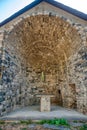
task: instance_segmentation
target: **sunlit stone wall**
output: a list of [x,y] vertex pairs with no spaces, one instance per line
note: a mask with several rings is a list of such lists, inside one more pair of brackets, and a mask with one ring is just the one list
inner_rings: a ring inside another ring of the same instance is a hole
[[[62,13],[59,10],[59,15],[57,9],[51,10],[48,5],[48,11],[45,5],[45,7],[38,5],[38,8],[36,7],[23,15],[22,15],[16,19],[2,27],[0,33],[0,72],[1,70],[0,77],[0,114],[3,115],[10,111],[11,111],[17,108],[32,105],[38,105],[40,102],[38,97],[37,99],[37,94],[53,94],[55,98],[52,98],[52,104],[54,104],[73,109],[76,109],[81,112],[87,113],[87,93],[86,76],[87,60],[86,56],[87,44],[87,28],[81,22],[77,22],[68,18],[60,14]],[[45,8],[44,13],[41,7]],[[40,14],[40,10],[41,12],[43,14]]]

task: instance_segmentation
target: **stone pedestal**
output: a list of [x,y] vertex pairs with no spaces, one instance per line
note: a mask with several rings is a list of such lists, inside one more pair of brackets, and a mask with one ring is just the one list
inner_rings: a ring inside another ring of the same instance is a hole
[[51,103],[50,98],[55,96],[53,95],[38,95],[37,97],[41,98],[40,99],[40,111],[42,112],[46,111],[50,111],[51,109]]
[[50,111],[51,107],[50,106],[50,96],[41,96],[40,105],[40,110],[41,112],[46,111]]

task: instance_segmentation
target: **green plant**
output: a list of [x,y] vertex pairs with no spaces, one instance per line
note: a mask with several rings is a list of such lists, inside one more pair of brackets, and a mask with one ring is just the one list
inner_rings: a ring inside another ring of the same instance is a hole
[[14,126],[18,124],[18,122],[11,122],[11,126]]
[[81,130],[87,130],[87,124],[83,124],[82,128],[81,126],[80,129]]
[[23,124],[27,125],[32,123],[32,121],[30,120],[21,120],[20,123]]
[[55,119],[57,118],[50,120],[42,120],[36,123],[41,124],[45,124],[45,123],[53,125],[60,125],[69,126],[69,124],[67,120],[62,118],[60,119]]
[[67,120],[62,118],[60,120],[60,124],[63,125],[69,125]]
[[1,120],[0,119],[0,124],[5,124],[5,121]]
[[19,130],[27,130],[27,128],[22,128]]
[[35,123],[39,124],[45,124],[47,120],[41,120]]
[[0,130],[2,130],[2,128],[0,128]]
[[76,123],[79,121],[75,120],[72,122]]

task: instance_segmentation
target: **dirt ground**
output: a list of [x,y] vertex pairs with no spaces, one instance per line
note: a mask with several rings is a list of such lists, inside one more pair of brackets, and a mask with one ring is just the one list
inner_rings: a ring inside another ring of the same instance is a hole
[[[35,121],[29,124],[23,124],[23,122],[17,121],[11,121],[13,122],[9,121],[0,121],[0,130],[58,130],[56,129],[61,130],[87,130],[87,121],[69,121],[70,127],[62,125],[60,126],[54,126],[53,124],[53,128],[51,127],[49,127],[47,128],[47,124],[43,125],[39,124],[38,125]],[[51,126],[50,123],[48,126]],[[85,125],[83,128],[84,123]],[[57,129],[54,128],[57,127]],[[27,121],[25,122],[27,123]]]
[[22,125],[15,125],[5,124],[7,125],[2,125],[0,126],[0,130],[51,130],[53,129],[43,128],[43,127],[39,125],[33,128],[28,128],[28,126]]

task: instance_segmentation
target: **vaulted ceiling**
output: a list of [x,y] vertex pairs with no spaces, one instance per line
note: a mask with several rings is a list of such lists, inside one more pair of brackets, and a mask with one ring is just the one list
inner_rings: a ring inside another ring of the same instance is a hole
[[[69,24],[69,23],[65,21],[60,18],[53,16],[43,15],[40,15],[36,16],[31,16],[25,19],[16,25],[15,25],[14,29],[10,32],[8,38],[6,38],[6,42],[10,43],[16,50],[19,53],[26,59],[27,63],[29,63],[37,72],[39,68],[42,71],[48,71],[51,69],[57,68],[59,67],[57,66],[62,66],[63,69],[63,67],[66,63],[67,59],[77,51],[77,47],[78,49],[81,42],[81,40],[79,34],[78,34],[76,29]],[[57,67],[55,67],[56,65]]]

